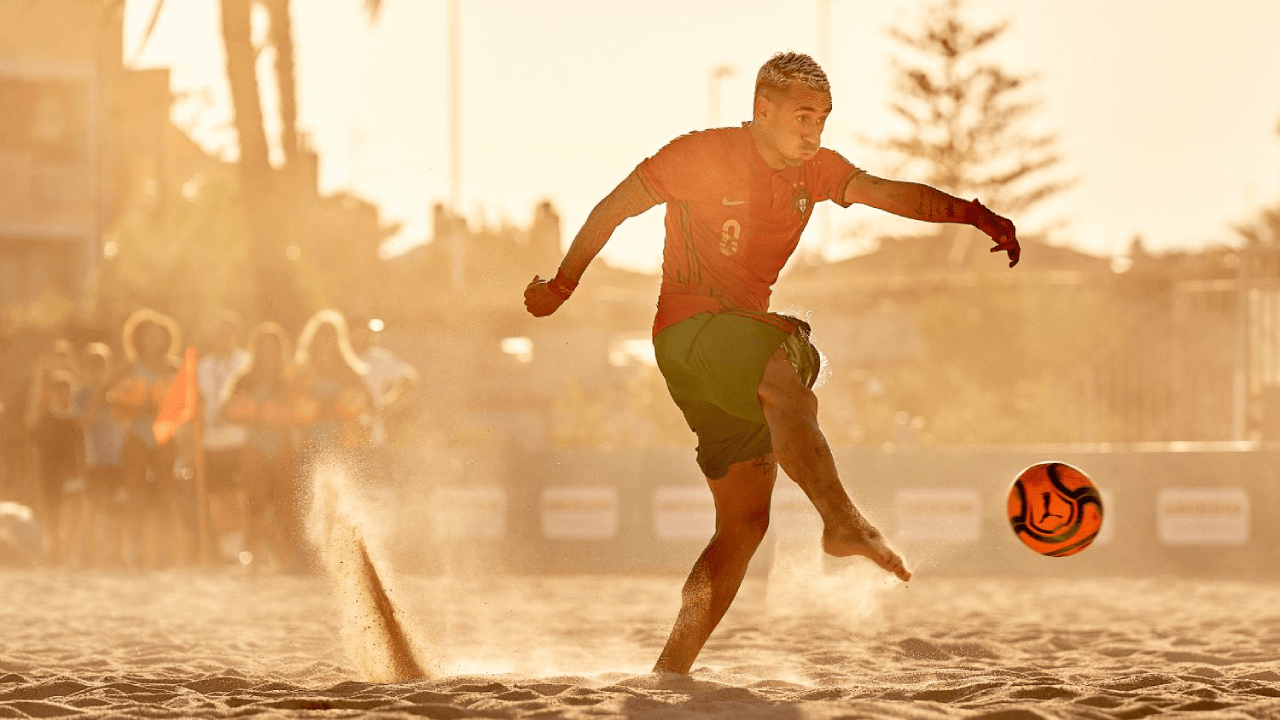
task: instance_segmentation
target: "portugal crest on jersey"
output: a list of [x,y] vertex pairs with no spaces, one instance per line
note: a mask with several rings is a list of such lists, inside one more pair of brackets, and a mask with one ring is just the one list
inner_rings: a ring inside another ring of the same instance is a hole
[[808,208],[809,198],[807,187],[801,182],[793,185],[793,206],[798,214],[802,216],[805,214]]

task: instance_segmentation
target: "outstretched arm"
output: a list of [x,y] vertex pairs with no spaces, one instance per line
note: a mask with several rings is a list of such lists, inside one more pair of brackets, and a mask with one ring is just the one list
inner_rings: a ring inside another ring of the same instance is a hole
[[890,180],[863,173],[848,181],[844,199],[850,203],[859,203],[911,219],[941,223],[960,223],[972,225],[991,237],[996,243],[991,252],[1007,251],[1011,267],[1017,264],[1020,254],[1020,248],[1016,235],[1016,229],[1011,221],[991,211],[976,200],[967,202],[930,186],[918,183]]
[[641,214],[658,203],[633,171],[607,196],[594,208],[575,237],[563,260],[555,277],[547,281],[536,276],[525,290],[525,304],[528,311],[538,317],[550,315],[571,295],[586,268],[605,245],[616,228],[626,219]]

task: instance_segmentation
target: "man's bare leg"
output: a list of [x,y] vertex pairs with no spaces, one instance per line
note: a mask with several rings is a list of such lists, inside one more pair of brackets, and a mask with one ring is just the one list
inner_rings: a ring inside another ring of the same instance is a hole
[[862,555],[907,582],[911,577],[901,558],[889,548],[882,535],[855,507],[840,481],[831,450],[817,422],[817,397],[801,380],[783,350],[779,349],[767,364],[758,390],[761,403],[771,435],[774,452],[783,469],[803,490],[818,511],[824,522],[823,548],[833,556]]
[[701,649],[733,601],[744,577],[750,560],[767,531],[771,496],[777,465],[772,455],[731,465],[726,477],[708,481],[716,506],[716,533],[695,564],[682,590],[682,605],[669,638],[654,668],[654,672],[688,673]]

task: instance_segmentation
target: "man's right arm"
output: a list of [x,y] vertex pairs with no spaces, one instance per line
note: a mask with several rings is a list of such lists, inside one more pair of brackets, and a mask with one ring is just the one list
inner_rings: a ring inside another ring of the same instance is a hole
[[643,213],[659,203],[633,170],[615,189],[595,206],[577,234],[560,265],[556,276],[549,281],[536,277],[525,290],[525,304],[530,313],[539,317],[551,314],[569,297],[589,264],[603,248],[616,228],[626,219]]

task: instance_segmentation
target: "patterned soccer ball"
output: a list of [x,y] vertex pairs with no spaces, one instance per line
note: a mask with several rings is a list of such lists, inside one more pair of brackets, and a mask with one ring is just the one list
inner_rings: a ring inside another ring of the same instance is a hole
[[1103,518],[1103,506],[1100,493],[1089,477],[1079,469],[1061,462],[1045,462],[1030,466],[1019,474],[1010,487],[1007,503],[1007,514],[1014,532],[1021,542],[1036,552],[1050,557],[1062,557],[1079,553],[1092,543],[1100,530]]

